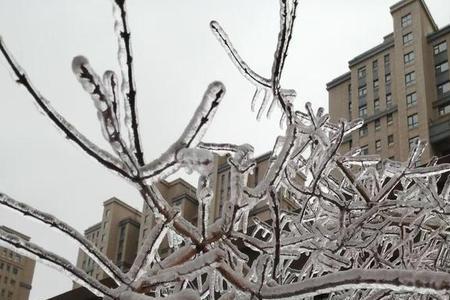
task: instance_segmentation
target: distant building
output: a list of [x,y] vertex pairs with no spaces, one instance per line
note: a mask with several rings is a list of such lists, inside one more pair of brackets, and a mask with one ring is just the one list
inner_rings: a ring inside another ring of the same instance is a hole
[[361,148],[363,154],[379,154],[384,158],[391,158],[397,160],[406,160],[411,146],[418,138],[429,144],[422,158],[422,163],[428,161],[433,155],[442,156],[450,153],[450,86],[448,66],[449,55],[448,48],[450,40],[450,25],[440,29],[436,25],[424,1],[420,0],[402,0],[389,8],[393,19],[393,33],[385,36],[382,43],[350,60],[349,65],[350,71],[329,82],[327,88],[329,95],[329,112],[333,121],[337,121],[341,118],[350,119],[362,118],[366,121],[364,126],[344,141],[341,152],[345,152],[352,148]]
[[[35,265],[35,261],[22,255],[3,247],[0,247],[0,300],[25,300],[29,299],[30,291],[32,287],[32,283]],[[5,226],[0,226],[0,229],[15,235],[29,242],[29,237],[24,235]]]
[[[117,265],[126,272],[131,265],[137,253],[138,246],[142,245],[144,239],[155,224],[154,216],[150,208],[144,203],[142,214],[116,198],[112,198],[104,203],[103,221],[92,226],[85,231],[85,236],[90,240]],[[170,205],[179,209],[183,218],[197,226],[198,203],[196,195],[196,188],[183,179],[179,178],[172,181],[163,180],[157,184],[161,194]],[[216,156],[211,180],[214,191],[214,196],[210,205],[209,222],[213,222],[221,216],[223,205],[230,196],[231,171],[227,156]],[[102,281],[105,285],[114,286],[114,284],[98,266],[80,248],[77,265],[90,275]],[[267,153],[255,158],[256,166],[248,178],[248,185],[253,188],[264,176],[269,166],[271,153]],[[75,299],[84,300],[99,299],[85,289],[74,283],[74,290],[57,296],[50,300],[66,300]],[[253,209],[250,217],[256,216],[261,220],[266,221],[270,219],[270,211],[266,202],[263,201]],[[160,246],[159,253],[162,257],[167,256],[172,251],[169,246],[167,238],[165,238]],[[289,198],[283,195],[281,205],[283,210],[292,210],[295,206]],[[249,227],[254,226],[252,218],[249,218]],[[300,182],[305,178],[299,178]]]
[[[142,213],[116,198],[113,197],[103,203],[104,208],[101,222],[98,223],[85,230],[85,236],[104,254],[109,258],[120,268],[124,271],[128,270],[133,262],[137,252],[141,218]],[[97,279],[103,279],[107,277],[106,273],[88,256],[80,249],[77,261],[77,267],[81,268],[88,274]],[[74,289],[80,286],[74,283]]]

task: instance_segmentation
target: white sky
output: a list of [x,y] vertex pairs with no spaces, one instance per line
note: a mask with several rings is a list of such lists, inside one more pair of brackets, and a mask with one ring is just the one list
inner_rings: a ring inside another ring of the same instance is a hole
[[[278,14],[278,0],[223,0],[155,1],[133,0],[128,3],[137,76],[138,102],[144,146],[148,160],[154,157],[172,143],[181,132],[198,104],[207,85],[214,80],[222,80],[227,88],[227,93],[206,136],[205,141],[249,143],[255,146],[257,155],[270,150],[276,137],[280,132],[277,126],[278,118],[256,122],[255,115],[250,112],[250,104],[253,88],[235,69],[209,29],[209,21],[213,19],[220,21],[244,59],[258,72],[267,77],[270,71],[279,23]],[[12,81],[5,60],[0,60],[0,191],[59,217],[81,231],[100,220],[103,201],[114,195],[139,209],[142,205],[138,193],[117,176],[106,170],[65,139],[46,118],[39,114],[29,95]],[[84,92],[71,72],[71,60],[76,55],[86,55],[99,74],[108,69],[119,71],[116,61],[116,46],[110,0],[0,0],[0,32],[12,53],[29,74],[33,82],[63,115],[94,141],[107,148],[102,138],[91,99]],[[384,35],[392,32],[392,20],[388,9],[396,0],[323,0],[319,1],[305,0],[300,2],[294,35],[283,79],[284,87],[297,89],[296,108],[303,108],[305,101],[311,101],[315,107],[327,106],[328,98],[324,84],[348,70],[348,60],[381,42]],[[32,237],[32,241],[62,255],[75,263],[78,250],[75,244],[45,226],[0,207],[0,224],[9,226]],[[71,289],[71,282],[53,270],[41,265],[37,265],[30,299],[45,299]],[[439,28],[450,23],[449,0],[426,0]]]

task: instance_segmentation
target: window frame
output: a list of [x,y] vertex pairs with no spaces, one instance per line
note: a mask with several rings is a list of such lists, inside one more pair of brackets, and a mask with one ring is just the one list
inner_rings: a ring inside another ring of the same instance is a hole
[[375,131],[377,131],[381,130],[381,120],[382,119],[378,118],[374,120],[374,125]]
[[[438,85],[437,86],[437,92],[438,96],[443,96],[449,93],[450,91],[450,80],[447,81],[442,83]],[[448,89],[444,90],[444,88],[445,87]],[[439,91],[442,90],[441,92]]]
[[387,142],[388,146],[391,146],[395,144],[394,136],[395,135],[391,134],[387,136]]
[[415,106],[417,103],[417,95],[416,91],[413,92],[406,95],[406,102],[407,108],[409,108]]
[[412,71],[405,74],[405,85],[408,86],[409,86],[415,83],[416,81],[415,71]]
[[386,75],[385,73],[385,84],[390,84],[392,80],[391,73],[387,73]]
[[[434,55],[437,55],[447,50],[448,46],[447,47],[447,43],[445,40],[433,46],[433,51]],[[441,45],[442,46],[445,46],[443,47],[442,48],[441,50]]]
[[375,151],[377,152],[381,152],[382,148],[381,141],[381,139],[379,139],[375,141]]
[[[409,147],[409,151],[413,150],[412,149],[412,147],[411,146],[416,144],[417,142],[414,141],[420,140],[419,136],[415,136],[413,137],[412,137],[408,139]],[[414,144],[411,143],[414,142]]]
[[358,88],[358,94],[359,98],[365,97],[367,94],[367,86],[365,85]]
[[386,106],[387,108],[392,106],[393,104],[392,93],[388,93],[387,95],[386,93]]
[[[440,74],[445,72],[449,70],[448,60],[443,62],[442,62],[436,65],[435,66],[435,71],[437,75],[441,75]],[[442,70],[442,66],[445,66],[446,64],[446,69]]]
[[365,66],[358,68],[357,75],[358,75],[358,79],[361,79],[366,77],[367,75],[367,73],[366,66]]
[[415,52],[413,51],[411,51],[403,55],[404,59],[404,63],[405,65],[413,63],[415,60]]
[[368,126],[369,125],[365,124],[361,127],[360,126],[359,133],[359,137],[364,137],[368,135]]
[[443,116],[449,114],[450,112],[450,103],[445,103],[447,104],[440,105],[438,108],[438,114],[439,116]]
[[377,112],[381,110],[381,103],[379,98],[375,98],[377,99],[374,99],[373,104],[374,102],[374,111]]
[[410,26],[412,23],[412,14],[410,13],[407,14],[401,17],[401,27],[404,28]]
[[[359,107],[358,116],[361,117],[366,117],[368,112],[367,111],[367,105],[365,105],[367,104],[363,105]],[[363,114],[360,112],[364,112]]]
[[409,130],[411,130],[419,127],[419,122],[418,113],[414,113],[412,114],[407,116],[407,125]]
[[411,44],[414,39],[414,36],[412,31],[409,32],[403,35],[402,39],[403,41],[403,45],[407,45]]
[[390,126],[393,124],[393,113],[389,113],[386,115],[387,119],[387,125]]
[[365,146],[361,146],[360,149],[360,155],[368,155],[369,153],[368,145],[363,145]]

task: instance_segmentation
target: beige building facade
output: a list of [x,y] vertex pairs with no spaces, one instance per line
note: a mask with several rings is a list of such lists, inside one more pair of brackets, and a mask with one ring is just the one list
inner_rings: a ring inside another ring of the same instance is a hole
[[450,25],[440,29],[436,25],[424,1],[420,0],[403,0],[390,7],[393,23],[393,32],[383,38],[383,42],[349,61],[349,71],[326,84],[329,95],[329,112],[332,120],[364,118],[365,124],[361,129],[345,139],[340,153],[344,153],[353,148],[361,148],[363,154],[378,154],[382,157],[403,161],[407,159],[410,149],[418,138],[428,144],[421,162],[426,163],[433,155],[442,156],[450,153],[450,86],[448,66],[449,55],[448,48],[450,40]]
[[[25,300],[29,299],[30,291],[32,287],[32,283],[35,266],[35,261],[16,252],[0,246],[0,300]],[[13,234],[29,242],[29,237],[24,235],[5,226],[0,226],[1,229],[5,231]]]
[[[101,221],[85,230],[84,235],[88,239],[104,254],[114,262],[122,271],[127,271],[130,267],[135,258],[137,251],[142,213],[118,199],[113,197],[105,202]],[[100,280],[107,277],[106,273],[102,271],[94,261],[80,249],[77,261],[77,266],[93,277]],[[80,286],[74,283],[74,289]]]
[[[85,230],[85,236],[102,252],[123,270],[128,271],[137,253],[138,247],[142,245],[145,238],[151,230],[155,223],[155,218],[150,208],[144,203],[142,214],[116,198],[104,202],[104,209],[102,221]],[[185,219],[197,226],[198,204],[195,187],[183,179],[179,178],[172,181],[163,181],[158,183],[159,192],[169,204],[179,209]],[[231,186],[231,169],[226,156],[216,156],[211,180],[214,191],[214,196],[210,205],[209,218],[210,223],[216,221],[221,215],[224,203],[230,198]],[[263,178],[270,164],[271,152],[255,158],[256,166],[248,178],[248,186],[253,187]],[[77,266],[93,277],[102,280],[108,276],[80,249],[77,262]],[[266,221],[270,219],[270,211],[265,201],[253,209],[250,216],[248,226],[253,227],[253,217],[257,217],[261,221]],[[170,246],[166,237],[161,244],[159,255],[165,257],[173,251]],[[283,194],[281,205],[283,210],[290,211],[296,207],[287,196]],[[55,297],[54,299],[72,299],[77,292],[81,292],[82,288],[61,296],[62,298]],[[80,286],[74,283],[74,289]],[[299,178],[301,182],[305,178]]]

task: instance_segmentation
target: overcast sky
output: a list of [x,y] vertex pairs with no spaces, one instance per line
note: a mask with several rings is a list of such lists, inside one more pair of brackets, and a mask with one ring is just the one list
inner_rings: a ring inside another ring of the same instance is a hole
[[[270,150],[276,137],[280,132],[277,126],[278,114],[271,120],[256,122],[255,115],[250,112],[250,104],[253,88],[235,69],[209,29],[209,21],[213,19],[220,21],[242,56],[256,71],[265,76],[269,74],[279,25],[277,0],[177,0],[154,1],[131,0],[129,4],[129,20],[132,33],[138,93],[138,103],[144,147],[148,160],[154,157],[174,141],[181,132],[198,104],[207,85],[214,80],[222,80],[227,88],[227,93],[205,138],[206,141],[241,143],[249,143],[255,146],[257,155]],[[100,220],[103,202],[114,195],[140,210],[142,203],[137,192],[117,176],[106,170],[65,139],[46,118],[39,114],[29,95],[12,80],[4,59],[0,60],[0,191],[59,217],[81,231]],[[90,138],[105,148],[91,99],[82,89],[71,72],[71,59],[80,54],[86,55],[99,74],[107,69],[118,70],[116,59],[116,46],[110,0],[0,0],[0,32],[12,53],[27,71],[34,83],[62,114]],[[305,0],[300,2],[294,35],[283,79],[284,87],[297,89],[296,108],[303,108],[306,101],[311,101],[315,107],[327,106],[325,83],[347,71],[349,59],[381,42],[384,35],[392,32],[392,19],[388,9],[396,0],[320,0]],[[7,225],[32,237],[32,241],[75,262],[78,249],[70,240],[46,227],[0,206],[0,225]],[[45,299],[71,289],[71,282],[53,270],[41,265],[37,265],[30,299]],[[448,0],[426,0],[438,26],[442,27],[450,23],[450,6]]]

